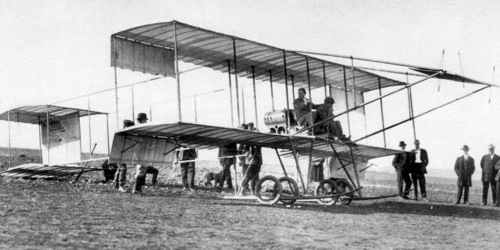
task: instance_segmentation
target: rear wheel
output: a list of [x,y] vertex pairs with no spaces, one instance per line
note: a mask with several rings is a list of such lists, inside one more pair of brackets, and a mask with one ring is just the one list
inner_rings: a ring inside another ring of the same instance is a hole
[[[287,196],[298,196],[299,194],[299,190],[298,185],[292,178],[288,177],[280,177],[279,180],[281,186],[282,192],[282,198],[286,197]],[[293,199],[286,200],[282,199],[280,200],[283,204],[287,205],[291,205],[296,202],[296,199],[291,200]]]
[[[337,185],[339,189],[340,193],[345,193],[350,192],[354,190],[354,188],[347,180],[343,179],[337,179],[335,182]],[[349,205],[352,201],[352,200],[347,198],[352,197],[354,197],[354,195],[355,194],[351,193],[347,195],[347,197],[342,200],[342,204],[345,205]]]
[[[320,182],[315,191],[315,195],[318,196],[332,195],[336,195],[341,193],[340,189],[337,186],[335,182],[329,179],[327,179]],[[333,197],[329,198],[321,198],[317,200],[318,203],[324,205],[333,205],[338,201],[338,197]]]
[[271,205],[277,203],[280,198],[282,194],[282,189],[279,181],[276,177],[268,175],[260,179],[256,186],[255,194],[257,198],[260,203],[265,204]]

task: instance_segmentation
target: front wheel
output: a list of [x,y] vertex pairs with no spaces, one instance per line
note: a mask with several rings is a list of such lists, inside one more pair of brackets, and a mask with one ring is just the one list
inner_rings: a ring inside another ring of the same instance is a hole
[[260,179],[256,186],[255,194],[258,200],[261,204],[267,204],[269,205],[276,204],[279,200],[282,194],[282,189],[279,181],[276,177],[268,175]]

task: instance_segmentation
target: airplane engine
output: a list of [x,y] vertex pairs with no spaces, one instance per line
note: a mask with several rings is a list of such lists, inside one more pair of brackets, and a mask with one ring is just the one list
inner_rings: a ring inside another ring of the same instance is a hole
[[297,123],[294,118],[293,111],[294,110],[288,110],[284,109],[282,110],[278,110],[265,113],[264,118],[264,122],[265,124],[269,129],[271,133],[283,134],[288,133],[287,129],[287,117],[290,117],[290,130],[295,128],[296,125],[297,127]]

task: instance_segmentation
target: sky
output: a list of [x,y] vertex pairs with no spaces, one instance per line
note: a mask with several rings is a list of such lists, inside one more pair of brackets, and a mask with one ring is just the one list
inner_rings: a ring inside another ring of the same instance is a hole
[[[383,1],[314,1],[64,1],[16,1],[0,0],[0,112],[22,105],[48,104],[100,90],[114,87],[114,72],[110,65],[110,35],[132,27],[153,23],[177,20],[188,24],[290,50],[311,51],[355,56],[433,67],[443,66],[447,70],[460,73],[460,58],[464,73],[469,77],[498,85],[499,76],[492,67],[500,65],[500,3],[493,1]],[[489,143],[500,145],[499,117],[500,93],[498,88],[492,88],[417,119],[416,132],[422,147],[428,150],[430,159],[429,175],[454,175],[452,170],[455,159],[461,154],[460,148],[466,143],[471,149],[470,154],[478,160],[485,154]],[[182,77],[182,95],[183,119],[194,122],[195,112],[194,98],[197,100],[197,119],[199,123],[229,126],[227,76],[204,68]],[[151,111],[154,121],[176,122],[175,80],[170,77],[134,86],[135,113]],[[479,88],[475,85],[444,81],[431,80],[416,86],[413,92],[415,114],[420,113]],[[57,105],[87,108],[89,103],[92,109],[110,113],[111,132],[116,131],[113,91],[97,95],[61,103]],[[406,93],[402,92],[384,101],[386,126],[408,116]],[[367,125],[357,123],[352,137],[357,138],[381,128],[380,111],[377,104],[366,108]],[[387,131],[387,147],[396,148],[400,140],[404,140],[412,148],[413,135],[411,123]],[[12,145],[23,146],[34,144],[30,140],[38,137],[37,131],[17,124],[13,129]],[[131,87],[119,89],[120,119],[131,119]],[[257,87],[259,117],[271,109],[268,84],[258,82]],[[122,70],[117,73],[119,86],[149,79],[154,76]],[[247,120],[254,116],[251,99],[251,87],[244,87]],[[286,107],[282,86],[276,86],[276,106]],[[6,124],[0,121],[0,146],[7,146]],[[375,170],[391,171],[390,159],[375,161],[379,166]],[[384,146],[380,135],[363,142],[371,145]],[[97,131],[106,122],[101,118],[93,118],[91,124]],[[103,151],[103,132],[93,132],[93,141],[99,141]],[[323,89],[313,92],[313,101],[321,103]],[[375,98],[379,93],[369,93],[366,98]],[[249,85],[251,81],[241,80],[242,85]],[[88,121],[83,121],[82,128],[88,127]],[[181,70],[192,66],[181,64]],[[407,80],[396,75],[395,80]],[[220,89],[224,90],[214,93],[207,93]],[[385,93],[395,90],[386,88]]]

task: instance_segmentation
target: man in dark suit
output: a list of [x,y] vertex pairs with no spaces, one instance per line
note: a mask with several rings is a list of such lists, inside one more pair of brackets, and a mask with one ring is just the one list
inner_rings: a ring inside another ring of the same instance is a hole
[[483,156],[480,163],[482,170],[483,193],[482,200],[482,205],[485,206],[487,205],[488,190],[491,185],[493,205],[496,203],[496,184],[495,177],[499,171],[495,169],[496,163],[500,160],[500,156],[494,154],[495,147],[492,143],[488,147],[489,153]]
[[224,182],[226,182],[229,189],[233,189],[231,174],[231,170],[230,168],[235,162],[235,158],[237,154],[237,144],[235,143],[231,143],[231,144],[219,147],[219,154],[218,152],[219,161],[222,167],[223,174],[221,183],[219,184],[219,188],[223,189]]
[[[392,162],[393,167],[394,167],[397,174],[397,180],[399,196],[404,199],[409,199],[408,194],[411,187],[412,183],[410,176],[410,169],[411,165],[414,160],[414,154],[407,153],[396,154]],[[401,150],[405,150],[406,145],[404,141],[401,141],[399,144]],[[403,182],[405,183],[404,192],[403,191]]]
[[463,156],[457,158],[454,168],[456,173],[458,177],[457,183],[458,189],[457,199],[455,204],[459,204],[463,193],[464,200],[464,204],[468,204],[469,191],[469,187],[473,185],[472,184],[471,177],[475,170],[474,159],[468,155],[469,148],[466,144],[461,148],[464,152]]
[[423,201],[427,201],[426,188],[426,183],[425,174],[427,174],[426,168],[429,162],[427,151],[424,149],[420,148],[420,144],[419,140],[415,140],[414,145],[415,143],[415,149],[412,150],[413,153],[415,153],[415,160],[412,169],[411,175],[414,186],[415,198],[413,199],[418,200],[418,188],[420,185],[420,190]]

